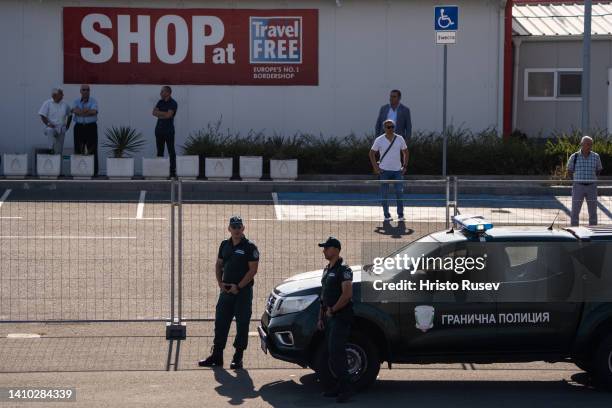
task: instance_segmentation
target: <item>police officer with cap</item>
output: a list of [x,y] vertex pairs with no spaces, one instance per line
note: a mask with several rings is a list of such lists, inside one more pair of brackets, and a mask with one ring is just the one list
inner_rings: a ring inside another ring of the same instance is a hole
[[325,330],[326,339],[331,367],[338,380],[336,387],[323,393],[327,397],[336,397],[336,402],[346,402],[352,394],[352,390],[350,386],[347,361],[346,346],[350,332],[353,317],[352,298],[352,285],[353,273],[349,266],[345,265],[340,255],[341,247],[340,241],[334,237],[329,237],[325,242],[317,244],[323,248],[324,257],[329,263],[324,269],[322,277],[321,304],[318,322],[317,326],[319,330]]
[[236,336],[234,342],[235,353],[229,368],[234,369],[239,369],[243,367],[243,352],[247,348],[249,327],[252,311],[252,305],[254,277],[258,270],[259,254],[256,245],[245,237],[243,219],[239,216],[234,216],[230,218],[228,230],[231,234],[230,238],[223,240],[219,248],[217,261],[215,267],[217,281],[220,289],[220,293],[216,307],[214,338],[212,352],[209,357],[199,362],[199,366],[206,367],[223,367],[223,351],[225,347],[232,319],[236,318]]

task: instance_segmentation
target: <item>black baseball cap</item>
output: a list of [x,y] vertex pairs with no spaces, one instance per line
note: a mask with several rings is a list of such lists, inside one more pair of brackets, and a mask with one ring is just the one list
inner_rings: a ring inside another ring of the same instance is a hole
[[340,250],[341,249],[341,245],[340,241],[336,238],[332,236],[329,236],[326,241],[318,244],[319,247],[328,248],[328,247],[332,247],[336,248]]
[[230,218],[229,223],[230,226],[241,226],[243,225],[243,221],[241,217],[236,215]]

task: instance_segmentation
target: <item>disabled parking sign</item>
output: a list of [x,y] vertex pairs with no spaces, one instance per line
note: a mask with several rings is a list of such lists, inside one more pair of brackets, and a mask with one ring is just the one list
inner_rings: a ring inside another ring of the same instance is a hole
[[447,5],[434,6],[434,29],[436,33],[436,44],[452,44],[456,43],[456,35],[459,25],[458,17],[459,13],[458,6]]

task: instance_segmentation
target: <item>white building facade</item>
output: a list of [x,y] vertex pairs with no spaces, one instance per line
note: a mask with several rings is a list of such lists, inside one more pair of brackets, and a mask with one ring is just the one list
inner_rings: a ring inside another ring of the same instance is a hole
[[[4,58],[0,67],[0,79],[5,97],[0,113],[0,152],[32,152],[34,147],[45,145],[43,126],[37,114],[42,102],[50,97],[51,88],[62,85],[67,102],[79,97],[79,83],[66,83],[66,62],[64,7],[81,7],[143,9],[143,14],[160,8],[165,16],[187,9],[204,9],[203,16],[211,9],[250,11],[280,10],[291,16],[291,9],[316,10],[316,58],[305,62],[316,75],[314,84],[255,85],[249,84],[182,84],[176,81],[181,75],[171,63],[163,67],[164,83],[91,83],[92,95],[98,100],[100,145],[103,141],[104,130],[110,126],[129,125],[143,133],[149,142],[142,156],[155,155],[154,130],[156,119],[150,114],[159,97],[160,85],[172,84],[174,97],[179,106],[175,122],[178,153],[189,134],[222,118],[222,128],[246,135],[250,130],[289,135],[301,132],[337,137],[353,133],[359,136],[372,133],[379,107],[388,101],[389,90],[396,88],[403,92],[402,102],[411,109],[414,131],[442,130],[442,46],[435,44],[434,21],[434,1],[408,0],[222,1],[111,1],[5,0],[0,3],[0,50]],[[459,6],[459,25],[456,44],[448,46],[448,124],[476,131],[491,128],[501,129],[503,118],[503,87],[504,2],[497,0],[462,0],[452,3]],[[64,146],[71,149],[73,142],[71,129]],[[225,27],[225,36],[231,36],[232,27]],[[165,54],[179,53],[170,46]],[[135,64],[138,50],[131,48]],[[101,52],[94,44],[91,52]]]

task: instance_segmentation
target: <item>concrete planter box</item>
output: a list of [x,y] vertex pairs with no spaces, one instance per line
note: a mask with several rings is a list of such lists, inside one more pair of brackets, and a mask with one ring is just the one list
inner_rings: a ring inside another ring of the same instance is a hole
[[2,154],[3,173],[6,178],[23,178],[27,175],[28,171],[28,154]]
[[270,177],[274,180],[296,180],[298,175],[298,159],[292,159],[290,160],[270,160]]
[[134,175],[134,158],[107,158],[107,176],[112,179],[119,179],[132,178]]
[[56,178],[60,175],[61,171],[61,155],[37,154],[37,168],[37,175],[42,178]]
[[186,156],[177,156],[176,161],[176,169],[177,177],[192,179],[196,179],[199,174],[199,156],[195,155],[190,155]]
[[89,179],[93,177],[94,173],[94,155],[76,155],[72,154],[74,155],[70,155],[70,173],[74,179]]
[[205,158],[205,175],[208,179],[213,180],[229,180],[232,175],[233,158]]
[[157,158],[143,158],[142,161],[143,176],[146,178],[156,179],[160,179],[168,178],[170,173],[169,166],[170,168],[170,163],[169,158],[155,157]]
[[253,181],[260,180],[263,174],[263,157],[259,156],[240,156],[239,161],[239,173],[242,180]]

